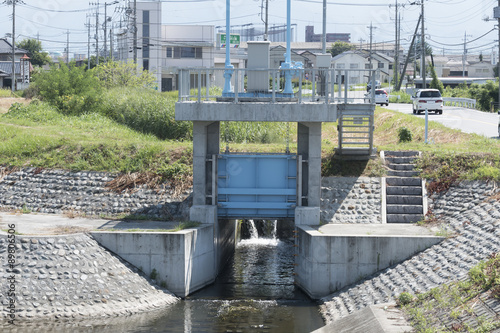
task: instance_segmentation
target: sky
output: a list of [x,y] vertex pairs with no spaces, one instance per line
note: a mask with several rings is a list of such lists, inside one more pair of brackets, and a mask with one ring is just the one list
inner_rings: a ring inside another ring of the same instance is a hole
[[[464,54],[464,40],[468,54],[491,54],[493,50],[498,50],[498,38],[497,21],[492,19],[494,7],[498,6],[498,0],[423,0],[426,32],[426,40],[432,47],[435,54]],[[16,11],[16,41],[28,38],[39,38],[44,49],[48,51],[64,51],[69,36],[70,53],[87,53],[88,30],[85,24],[89,21],[95,25],[96,6],[97,0],[25,0],[17,2]],[[373,43],[387,42],[393,43],[395,39],[395,11],[397,2],[401,20],[401,44],[403,48],[408,49],[419,16],[421,12],[420,0],[327,0],[327,33],[351,33],[351,43],[366,44],[370,39],[370,23],[373,27]],[[162,0],[162,24],[208,25],[225,26],[226,0]],[[296,41],[304,41],[305,26],[313,24],[316,33],[322,33],[323,0],[291,0],[291,24],[297,24]],[[261,8],[262,0],[231,0],[231,25],[242,25],[252,23],[257,27],[263,26],[261,18]],[[269,26],[286,24],[286,0],[269,0]],[[0,38],[12,32],[12,5],[8,5],[1,1],[0,6]],[[111,4],[114,0],[107,0],[107,16],[111,18],[111,24],[118,26],[129,1],[125,0],[116,0],[117,4]],[[100,24],[104,19],[104,0],[100,0]],[[92,30],[92,38],[95,33],[95,26]],[[488,16],[491,21],[484,21]]]

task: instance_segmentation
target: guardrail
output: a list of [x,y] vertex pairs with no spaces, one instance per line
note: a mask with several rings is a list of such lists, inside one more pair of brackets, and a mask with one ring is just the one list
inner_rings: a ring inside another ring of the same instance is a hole
[[475,99],[463,98],[443,97],[443,99],[444,105],[451,106],[455,106],[469,108],[475,109],[476,107],[476,101]]
[[[251,100],[260,100],[272,103],[281,102],[293,102],[298,103],[309,102],[330,104],[331,103],[365,103],[364,94],[366,87],[366,82],[377,80],[380,74],[380,70],[332,69],[233,69],[227,71],[223,68],[184,68],[178,70],[178,80],[179,102],[196,102],[200,103],[217,100],[236,103]],[[292,77],[293,94],[284,94],[285,78],[286,71],[292,71]],[[224,74],[231,72],[231,92],[223,92],[224,82]],[[351,92],[355,89],[361,89],[363,93],[356,94]],[[374,94],[371,99],[374,102]]]

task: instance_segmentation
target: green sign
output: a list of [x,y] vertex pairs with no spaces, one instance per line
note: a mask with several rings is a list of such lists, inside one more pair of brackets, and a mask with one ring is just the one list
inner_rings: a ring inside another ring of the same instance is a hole
[[[240,46],[240,35],[236,34],[230,34],[230,45]],[[226,44],[226,34],[221,34],[220,37],[220,43],[221,45]]]

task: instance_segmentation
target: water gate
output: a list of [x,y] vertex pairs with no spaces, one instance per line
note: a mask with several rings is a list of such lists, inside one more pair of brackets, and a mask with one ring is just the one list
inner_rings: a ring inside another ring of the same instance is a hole
[[217,162],[217,195],[218,217],[225,218],[293,218],[295,209],[297,205],[297,184],[301,184],[300,175],[300,156],[289,154],[259,155],[242,154],[219,154]]

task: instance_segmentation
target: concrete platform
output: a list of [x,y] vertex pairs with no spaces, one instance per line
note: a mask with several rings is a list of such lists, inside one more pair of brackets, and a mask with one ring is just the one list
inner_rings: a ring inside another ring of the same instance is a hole
[[0,212],[0,230],[4,230],[8,229],[8,224],[15,224],[16,232],[23,235],[51,235],[93,231],[120,230],[124,231],[138,229],[151,230],[149,231],[173,229],[179,222],[173,221],[145,221],[98,219],[93,219],[78,217],[72,218],[65,216],[50,214],[18,214],[14,213]]
[[306,226],[297,226],[298,236],[298,253],[296,261],[296,284],[313,299],[318,299],[359,281],[377,272],[401,262],[428,248],[442,241],[444,237],[435,236],[436,232],[426,228],[413,225],[401,224],[329,224],[318,227]]

